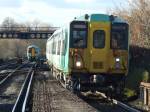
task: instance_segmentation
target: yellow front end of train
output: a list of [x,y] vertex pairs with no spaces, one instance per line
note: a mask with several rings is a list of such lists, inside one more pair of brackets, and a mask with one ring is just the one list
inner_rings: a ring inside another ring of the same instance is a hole
[[128,70],[128,53],[129,49],[128,44],[129,46],[128,40],[129,36],[128,35],[128,26],[127,22],[126,22],[121,19],[117,17],[103,14],[93,14],[87,15],[74,19],[76,20],[71,21],[64,27],[54,32],[54,34],[48,39],[47,44],[47,58],[51,67],[51,70],[54,76],[58,79],[63,83],[64,83],[66,87],[74,91],[80,92],[81,91],[102,91],[107,92],[111,90],[115,93],[121,93],[124,87],[124,83]]
[[[77,72],[95,74],[101,74],[105,73],[106,75],[113,74],[113,75],[117,74],[126,75],[128,71],[128,50],[126,49],[120,49],[116,48],[118,47],[117,45],[115,49],[111,49],[111,47],[115,44],[111,39],[111,23],[109,22],[90,22],[88,25],[88,35],[87,40],[88,46],[85,48],[84,49],[80,48],[70,48],[69,52],[70,60],[70,71],[73,72]],[[101,36],[103,38],[99,39],[97,39]],[[128,45],[127,46],[128,48]]]
[[[81,20],[83,19],[78,19],[75,21],[71,23],[70,43],[69,54],[69,68],[71,79],[72,82],[75,87],[73,88],[79,89],[82,91],[92,90],[93,91],[98,90],[102,90],[107,91],[107,88],[118,89],[114,91],[116,92],[117,91],[121,92],[124,87],[125,76],[127,75],[128,71],[128,24],[124,22],[118,22],[115,17],[111,18],[113,17],[106,15],[91,15],[87,20],[83,21]],[[78,83],[78,86],[75,84]]]

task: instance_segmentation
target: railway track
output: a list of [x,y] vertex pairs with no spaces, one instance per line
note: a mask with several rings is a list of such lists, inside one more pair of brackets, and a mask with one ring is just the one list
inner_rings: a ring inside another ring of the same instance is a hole
[[[33,88],[32,110],[32,112],[54,112],[52,111],[61,112],[78,112],[95,112],[93,111],[102,112],[141,112],[125,104],[114,99],[113,100],[109,100],[106,96],[100,93],[96,93],[93,97],[93,92],[92,94],[88,94],[88,96],[87,96],[84,94],[78,96],[63,88],[59,81],[55,80],[52,76],[53,75],[44,75],[44,73],[40,73],[43,74],[35,80]],[[36,76],[37,78],[37,75]],[[92,99],[91,97],[92,96]],[[77,107],[79,108],[76,108]]]
[[11,69],[12,69],[17,66],[17,63],[8,63],[0,66],[0,70]]
[[[15,69],[16,67],[20,66],[21,62],[20,62],[16,59],[12,60],[11,60],[4,63],[0,65],[0,73],[3,72],[3,70]],[[23,63],[26,63],[29,62],[23,59],[22,60]],[[5,72],[6,71],[4,71],[4,72]]]
[[[50,72],[40,71],[39,70],[37,74],[41,74],[40,75],[36,75],[36,78],[34,79],[32,95],[31,92],[31,88],[33,77],[34,72],[33,70],[33,66],[35,66],[35,63],[29,64],[25,64],[18,67],[10,73],[6,74],[0,74],[1,77],[6,76],[8,78],[4,77],[1,81],[0,79],[0,109],[4,112],[10,112],[8,111],[17,112],[28,112],[26,111],[31,112],[29,111],[36,112],[54,112],[52,111],[59,112],[98,112],[141,112],[125,104],[114,99],[112,100],[108,100],[104,94],[98,93],[97,92],[94,96],[90,96],[93,94],[82,94],[79,96],[73,94],[69,91],[64,88],[62,88],[61,84],[50,75]],[[15,86],[15,89],[12,88]],[[34,96],[30,97],[30,95]],[[30,100],[29,97],[31,98]]]
[[1,66],[12,63],[16,62],[16,59],[11,59],[6,61],[5,59],[5,61],[2,59],[0,59],[0,66]]
[[1,72],[0,77],[1,81],[0,79],[0,85],[1,85],[12,75],[19,69],[24,66],[24,65],[25,64],[21,65],[14,70],[13,70],[10,72],[2,73]]
[[[12,72],[7,74],[3,74],[3,76],[7,76],[0,81],[0,111],[5,112],[9,112],[11,111],[15,112],[19,112],[21,111],[17,109],[19,109],[21,109],[25,107],[26,103],[23,102],[27,102],[27,97],[26,93],[27,91],[29,95],[28,88],[27,89],[29,83],[30,85],[30,80],[31,74],[33,78],[33,73],[32,71],[35,64],[36,63],[25,63],[21,65],[14,70],[12,70]],[[18,108],[18,104],[19,104],[19,108]]]
[[134,108],[122,102],[118,101],[114,99],[110,99],[105,96],[105,94],[98,92],[94,93],[96,94],[90,93],[86,93],[88,94],[83,93],[78,96],[81,98],[89,104],[94,107],[98,110],[104,112],[141,112],[141,111]]

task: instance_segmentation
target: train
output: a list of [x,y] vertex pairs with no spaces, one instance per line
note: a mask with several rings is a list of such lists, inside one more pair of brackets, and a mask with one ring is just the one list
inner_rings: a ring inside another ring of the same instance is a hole
[[40,57],[40,52],[41,52],[39,47],[35,45],[29,45],[27,48],[27,59],[30,61],[38,61]]
[[127,22],[121,18],[113,15],[101,14],[86,14],[82,16],[77,18],[75,18],[69,22],[63,27],[55,31],[48,39],[46,45],[46,55],[48,64],[51,69],[52,74],[67,88],[74,92],[83,92],[92,91],[90,92],[101,91],[107,93],[113,93],[116,95],[121,95],[123,90],[125,86],[125,79],[127,75],[129,66],[129,26]]

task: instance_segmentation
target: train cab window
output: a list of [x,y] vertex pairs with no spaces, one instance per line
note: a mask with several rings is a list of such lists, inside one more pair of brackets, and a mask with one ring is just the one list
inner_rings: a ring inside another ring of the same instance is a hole
[[112,48],[119,48],[117,49],[122,48],[124,47],[124,46],[123,42],[124,44],[123,36],[124,35],[122,35],[118,32],[112,32],[112,43],[111,41],[112,46],[111,44]]
[[32,48],[29,48],[29,53],[32,53]]
[[84,48],[86,45],[86,31],[76,30],[74,30],[73,33],[73,46],[75,47]]
[[96,30],[95,32],[94,30],[93,37],[93,44],[94,48],[104,48],[105,46],[105,31],[103,30]]
[[87,43],[88,29],[88,23],[84,21],[73,21],[71,24],[70,40],[70,47],[73,48],[86,48],[87,47]]
[[128,49],[128,28],[127,24],[114,24],[113,26],[112,24],[111,38],[111,48],[114,49],[119,49],[123,50]]

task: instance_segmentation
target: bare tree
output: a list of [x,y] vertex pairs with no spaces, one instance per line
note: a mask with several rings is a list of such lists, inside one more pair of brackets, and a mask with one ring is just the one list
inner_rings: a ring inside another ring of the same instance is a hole
[[6,17],[2,23],[1,26],[2,28],[3,26],[3,30],[12,31],[12,30],[16,30],[16,28],[18,25],[13,18],[7,17]]
[[[0,51],[1,53],[0,58],[4,58],[17,57],[22,57],[26,56],[26,50],[29,45],[34,45],[32,44],[39,46],[40,49],[45,53],[46,40],[44,39],[23,39],[25,40],[14,39],[12,40],[9,39],[5,40],[0,40]],[[13,18],[8,17],[6,18],[5,18],[1,25],[1,27],[4,27],[3,32],[4,30],[6,31],[10,31],[15,30],[24,32],[24,31],[26,32],[34,30],[47,31],[49,30],[48,26],[49,27],[53,26],[50,24],[44,23],[38,20],[35,20],[31,22],[20,23],[16,22],[15,21]],[[33,26],[36,29],[32,29]],[[40,27],[42,28],[39,28]]]
[[131,44],[134,45],[142,47],[150,48],[150,0],[129,0],[131,1],[127,0],[129,1],[128,4],[128,9],[125,9],[127,8],[117,6],[115,10],[112,11],[113,13],[114,14],[122,17],[129,22],[131,35]]

